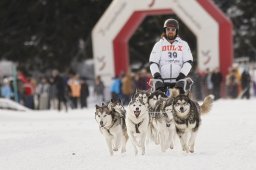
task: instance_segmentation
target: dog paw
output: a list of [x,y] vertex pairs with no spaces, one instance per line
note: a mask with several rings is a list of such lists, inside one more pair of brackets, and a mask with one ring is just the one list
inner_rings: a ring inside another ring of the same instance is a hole
[[189,146],[189,151],[190,153],[194,153],[194,145],[190,145],[192,146]]
[[190,153],[194,153],[194,148],[190,148],[189,151]]
[[113,148],[113,151],[116,151],[114,152],[118,151],[118,148]]
[[183,145],[183,151],[187,152],[188,154],[189,152],[189,147],[185,145],[184,147]]

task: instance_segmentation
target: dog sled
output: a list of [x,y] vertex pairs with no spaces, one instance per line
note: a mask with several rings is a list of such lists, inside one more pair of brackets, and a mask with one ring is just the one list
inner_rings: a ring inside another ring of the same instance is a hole
[[159,89],[161,89],[161,91],[166,92],[164,93],[168,96],[171,96],[171,89],[173,88],[177,88],[183,91],[185,95],[192,91],[191,90],[194,83],[192,79],[190,77],[186,77],[188,78],[180,79],[180,80],[176,82],[170,83],[171,80],[175,80],[175,78],[159,79],[150,79],[149,84],[151,93]]

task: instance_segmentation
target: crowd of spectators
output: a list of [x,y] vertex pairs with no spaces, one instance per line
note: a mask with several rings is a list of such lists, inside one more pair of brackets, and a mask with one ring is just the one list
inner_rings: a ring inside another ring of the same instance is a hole
[[[106,87],[100,76],[96,76],[93,84],[89,85],[87,79],[73,72],[67,74],[61,73],[57,70],[52,70],[50,75],[47,75],[36,78],[29,76],[25,76],[22,72],[18,72],[16,79],[12,77],[3,77],[0,81],[0,97],[14,100],[27,107],[32,109],[45,110],[49,109],[64,110],[82,108],[88,108],[88,97],[91,95],[98,104],[106,100],[106,91],[107,93]],[[241,70],[239,67],[231,67],[228,74],[224,77],[221,73],[218,68],[214,70],[207,69],[203,72],[197,69],[189,75],[194,82],[192,89],[193,99],[201,101],[207,94],[213,94],[216,100],[222,97],[234,99],[237,98],[244,98],[249,99],[252,93],[256,97],[256,82],[255,75],[251,75],[248,68],[246,67]],[[150,74],[145,68],[136,72],[125,72],[113,77],[112,82],[109,88],[110,95],[109,96],[114,99],[121,99],[126,106],[129,102],[131,97],[134,93],[136,89],[145,90],[150,90],[149,80],[152,78]]]

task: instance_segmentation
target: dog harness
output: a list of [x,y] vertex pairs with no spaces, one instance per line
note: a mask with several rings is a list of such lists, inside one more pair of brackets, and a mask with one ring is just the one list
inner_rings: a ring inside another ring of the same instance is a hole
[[138,129],[141,124],[142,124],[144,120],[143,120],[137,124],[135,124],[135,129],[136,133],[140,133],[139,129]]
[[110,132],[110,130],[114,125],[117,121],[119,119],[114,119],[113,124],[108,128],[107,128],[104,126],[100,128],[104,128],[111,136],[112,134]]

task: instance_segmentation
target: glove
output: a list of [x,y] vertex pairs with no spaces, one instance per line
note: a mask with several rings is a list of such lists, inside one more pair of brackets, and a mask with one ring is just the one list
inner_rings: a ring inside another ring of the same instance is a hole
[[157,90],[164,91],[164,83],[161,81],[157,81],[155,84],[156,91]]
[[180,81],[178,80],[183,79],[186,77],[183,73],[179,73],[178,78],[177,76],[176,81]]
[[163,91],[164,89],[164,85],[163,80],[160,73],[158,72],[156,72],[153,77],[155,78],[153,79],[158,79],[162,81],[157,81],[155,84],[155,88],[156,90],[160,90]]
[[161,74],[158,72],[157,72],[153,75],[154,79],[162,79]]

